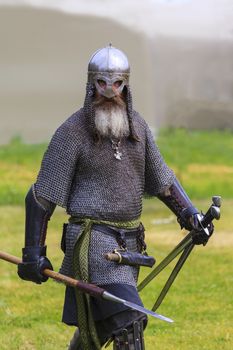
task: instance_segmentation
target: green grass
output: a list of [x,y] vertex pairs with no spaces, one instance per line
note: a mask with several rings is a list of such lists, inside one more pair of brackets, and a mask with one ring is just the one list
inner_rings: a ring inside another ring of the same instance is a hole
[[31,166],[30,165],[34,166],[39,164],[37,163],[41,161],[41,157],[47,146],[47,144],[28,144],[24,143],[20,137],[14,137],[9,144],[3,145],[0,146],[0,157],[1,161],[11,164]]
[[37,144],[31,145],[23,143],[20,138],[14,138],[9,145],[0,145],[0,152],[0,205],[13,204],[22,204],[24,201],[25,193],[28,189],[30,187],[31,183],[35,181],[37,174],[39,170],[41,160],[47,146],[46,144]]
[[[233,200],[226,200],[223,206],[223,217],[216,225],[216,231],[206,247],[198,246],[194,250],[158,311],[176,321],[173,325],[149,317],[149,322],[145,335],[147,350],[159,350],[170,349],[174,350],[201,349],[215,350],[219,349],[228,350],[232,349],[233,339],[233,325],[232,284],[233,280],[232,255],[233,240],[231,207]],[[16,266],[0,260],[1,291],[0,296],[0,328],[1,350],[61,350],[65,348],[74,331],[73,327],[68,327],[60,322],[64,295],[64,287],[52,281],[39,285],[20,280],[16,273]],[[169,217],[161,202],[154,200],[150,200],[145,203],[143,221],[147,229],[148,252],[157,258],[157,262],[161,261],[172,248],[183,238],[184,232],[180,231],[175,220],[168,224],[158,224],[154,219]],[[20,257],[24,239],[24,210],[22,206],[0,206],[1,226],[0,245],[2,250]],[[59,247],[61,234],[62,224],[67,218],[63,210],[56,210],[49,225],[47,240],[49,258],[53,261],[54,270],[58,270],[63,256]],[[141,295],[146,307],[151,308],[171,269],[169,265],[155,280],[142,291]],[[206,208],[208,201],[198,201],[198,205]],[[139,279],[144,277],[150,270],[144,268]]]
[[212,195],[212,193],[220,194],[225,198],[233,198],[233,183],[232,179],[233,173],[233,134],[231,130],[214,130],[210,131],[196,130],[189,131],[186,129],[167,129],[161,130],[157,140],[159,146],[166,161],[175,171],[180,181],[185,187],[192,198],[206,198]]
[[162,151],[166,156],[166,160],[171,164],[175,165],[180,169],[186,169],[190,163],[195,163],[205,165],[205,164],[233,166],[233,159],[232,155],[233,149],[233,131],[228,129],[224,130],[193,130],[170,128],[160,130],[157,141]]
[[[222,215],[221,220],[215,223],[215,233],[206,247],[196,247],[180,273],[158,312],[174,319],[176,323],[170,324],[151,318],[145,334],[146,350],[190,350],[204,349],[209,350],[231,350],[233,346],[233,305],[232,294],[233,270],[232,266],[233,228],[232,208],[233,204],[233,160],[232,156],[233,140],[231,131],[193,131],[169,129],[161,131],[157,141],[165,160],[173,168],[197,207],[205,211],[209,208],[212,194],[220,194],[223,198]],[[60,323],[64,296],[64,287],[52,281],[39,285],[23,281],[18,278],[15,265],[0,261],[0,328],[1,350],[64,350],[74,330]],[[24,243],[24,197],[31,183],[35,181],[39,169],[41,158],[48,145],[26,145],[19,138],[15,138],[9,145],[0,146],[0,210],[1,224],[0,249],[16,256],[21,256],[21,249]],[[147,229],[148,252],[156,257],[159,263],[185,235],[178,227],[175,218],[163,204],[155,199],[144,200],[143,221]],[[57,209],[49,225],[47,241],[49,258],[53,261],[55,271],[59,269],[63,255],[59,248],[62,225],[67,218],[63,210]],[[151,308],[171,269],[170,265],[147,287],[142,291],[141,295],[146,307]],[[140,276],[141,280],[149,270],[143,269]]]

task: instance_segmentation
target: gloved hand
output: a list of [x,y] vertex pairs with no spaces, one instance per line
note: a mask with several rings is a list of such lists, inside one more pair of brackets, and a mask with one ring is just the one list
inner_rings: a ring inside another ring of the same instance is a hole
[[207,227],[209,234],[206,233],[200,223],[200,219],[199,221],[198,216],[202,218],[203,216],[203,214],[195,214],[190,218],[190,222],[192,226],[192,239],[194,244],[199,245],[201,244],[206,245],[214,230],[214,226],[212,222],[210,222],[210,223]]
[[200,215],[198,210],[193,206],[190,206],[190,207],[183,209],[180,214],[177,218],[177,220],[179,223],[181,227],[181,229],[185,228],[186,230],[191,231],[197,224],[198,226],[198,215]]
[[48,280],[48,277],[47,277],[41,274],[44,269],[48,269],[53,270],[52,264],[46,256],[46,246],[42,247],[37,247],[30,246],[23,248],[23,261],[18,266],[18,274],[20,278],[26,280],[34,282],[38,284],[40,284]]

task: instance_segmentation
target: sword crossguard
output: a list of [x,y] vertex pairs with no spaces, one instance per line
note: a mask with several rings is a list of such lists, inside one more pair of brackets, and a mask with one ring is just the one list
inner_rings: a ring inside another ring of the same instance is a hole
[[198,222],[200,226],[200,227],[205,233],[207,236],[211,236],[210,235],[208,228],[207,229],[208,224],[204,226],[203,223],[204,218],[205,220],[205,216],[198,214],[197,215]]

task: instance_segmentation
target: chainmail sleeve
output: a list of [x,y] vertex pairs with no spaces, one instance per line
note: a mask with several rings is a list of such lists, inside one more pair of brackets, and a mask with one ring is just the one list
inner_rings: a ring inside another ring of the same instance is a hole
[[44,155],[35,186],[37,195],[62,207],[66,208],[69,196],[77,160],[78,156],[79,141],[73,127],[74,117],[64,122],[57,130],[51,140],[47,150]]
[[170,186],[175,180],[175,175],[173,171],[168,166],[165,162],[155,142],[152,134],[148,126],[146,128],[146,147],[145,170],[145,194],[151,196],[156,196]]

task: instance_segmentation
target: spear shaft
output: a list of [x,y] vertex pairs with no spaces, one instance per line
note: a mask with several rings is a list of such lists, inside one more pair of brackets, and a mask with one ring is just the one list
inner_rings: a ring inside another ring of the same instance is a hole
[[[91,295],[95,297],[100,297],[106,300],[122,304],[130,308],[141,312],[159,319],[168,322],[173,322],[171,319],[164,316],[156,313],[145,308],[141,306],[118,297],[108,292],[102,288],[95,285],[91,284],[78,280],[69,277],[54,271],[48,269],[44,269],[42,274],[62,283],[68,286],[75,287],[83,292]],[[17,265],[22,262],[22,260],[14,256],[0,250],[0,259],[4,260]]]
[[[44,275],[55,280],[59,282],[61,282],[68,286],[75,287],[79,289],[96,297],[101,296],[104,291],[105,290],[97,286],[90,284],[77,280],[74,279],[49,269],[44,269],[43,271],[43,275]],[[17,265],[23,261],[19,258],[2,251],[0,251],[0,257],[1,259]]]

